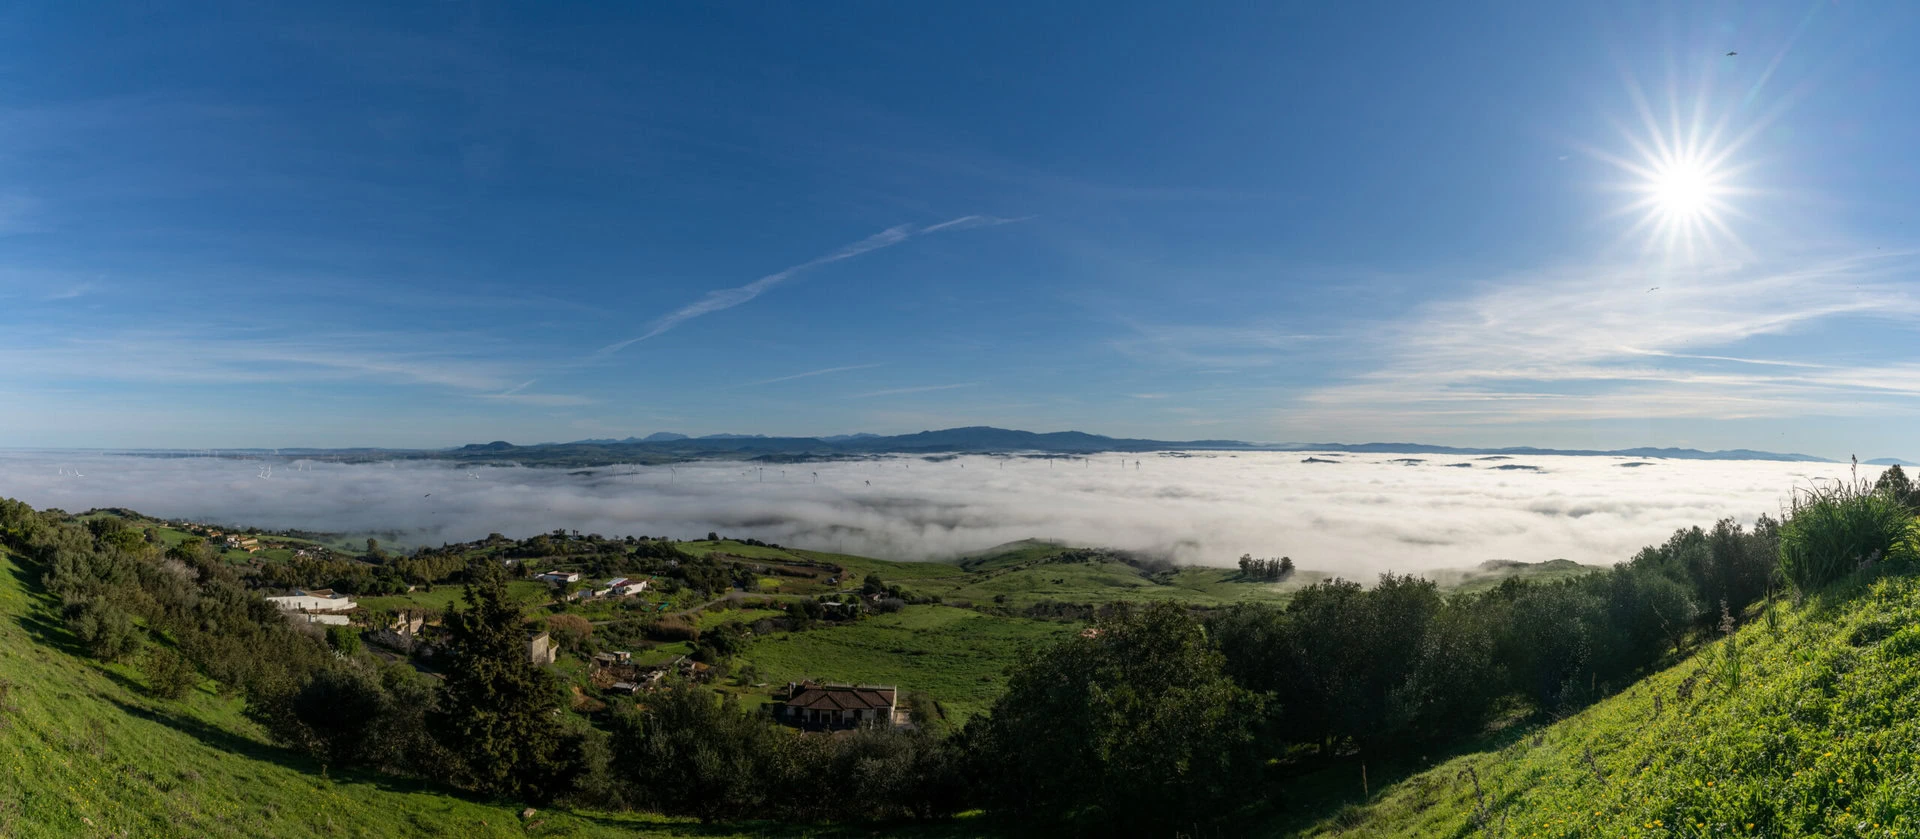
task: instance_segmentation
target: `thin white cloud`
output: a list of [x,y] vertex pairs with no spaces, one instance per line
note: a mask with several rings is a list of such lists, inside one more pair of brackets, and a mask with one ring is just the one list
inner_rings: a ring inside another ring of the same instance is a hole
[[507,392],[496,394],[473,394],[477,398],[500,402],[553,407],[578,406],[595,404],[596,400],[578,395]]
[[855,398],[865,398],[949,390],[977,386],[979,382],[966,382],[962,383],[896,388],[872,391],[853,395]]
[[595,352],[593,357],[605,357],[634,344],[657,336],[687,321],[707,314],[732,308],[751,301],[770,289],[805,271],[895,245],[917,236],[945,230],[1009,223],[1020,220],[971,215],[924,227],[907,224],[894,226],[828,254],[765,276],[743,286],[710,291],[700,299],[653,321],[647,331],[638,336],[608,345]]
[[883,366],[880,362],[867,364],[840,366],[820,369],[783,376],[743,383],[734,387],[748,387],[764,385],[844,372],[867,369],[871,369]]
[[315,335],[285,338],[249,333],[216,338],[190,332],[130,331],[100,336],[44,334],[23,337],[11,346],[0,346],[0,367],[29,371],[42,378],[79,381],[116,381],[169,384],[241,384],[364,380],[389,383],[438,386],[475,393],[497,393],[514,386],[513,366],[464,352],[421,348],[426,343],[463,347],[473,343],[457,335],[430,342],[421,336],[366,333]]
[[1310,421],[1320,427],[1379,428],[1384,417],[1417,416],[1416,424],[1442,417],[1448,425],[1514,425],[1537,421],[1778,418],[1789,416],[1838,416],[1920,411],[1920,372],[1908,364],[1820,357],[1823,347],[1810,344],[1791,348],[1800,358],[1773,351],[1764,359],[1741,351],[1752,341],[1867,321],[1919,341],[1920,296],[1912,282],[1912,259],[1867,255],[1769,270],[1738,266],[1654,277],[1634,268],[1592,268],[1518,276],[1487,284],[1468,295],[1427,304],[1399,322],[1366,324],[1347,339],[1355,348],[1378,348],[1368,369],[1302,395]]

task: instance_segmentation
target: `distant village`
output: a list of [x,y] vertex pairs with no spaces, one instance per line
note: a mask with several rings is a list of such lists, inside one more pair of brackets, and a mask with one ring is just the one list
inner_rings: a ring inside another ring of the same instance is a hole
[[[589,694],[638,700],[675,680],[710,684],[716,670],[709,647],[671,653],[677,645],[629,635],[641,649],[615,649],[601,643],[583,643],[582,635],[628,624],[646,625],[657,635],[690,634],[685,618],[704,609],[751,605],[772,606],[795,614],[791,623],[851,621],[893,602],[900,592],[872,584],[843,591],[840,568],[746,567],[754,573],[816,583],[823,592],[809,597],[754,601],[738,579],[722,578],[710,589],[690,591],[675,557],[659,563],[668,574],[589,576],[576,556],[533,571],[538,556],[513,556],[527,547],[552,548],[555,540],[574,538],[557,532],[521,543],[495,536],[478,542],[446,546],[437,552],[456,556],[478,551],[545,588],[547,618],[529,623],[526,650],[529,662],[575,680],[576,707],[588,711],[599,702]],[[385,658],[413,661],[423,672],[437,675],[434,651],[442,633],[438,622],[443,609],[405,603],[434,588],[432,583],[407,583],[391,594],[362,597],[330,587],[285,587],[262,595],[293,621],[359,639]],[[766,712],[781,723],[805,731],[830,732],[869,726],[912,726],[897,686],[840,682],[822,678],[771,686],[757,681],[743,686],[766,696]],[[307,539],[252,532],[231,532],[210,525],[181,521],[164,524],[203,539],[236,561],[264,572],[277,565],[367,564],[369,560]],[[755,627],[721,622],[713,635],[754,634]],[[675,596],[710,596],[711,601],[673,611]],[[379,552],[370,542],[369,556]]]

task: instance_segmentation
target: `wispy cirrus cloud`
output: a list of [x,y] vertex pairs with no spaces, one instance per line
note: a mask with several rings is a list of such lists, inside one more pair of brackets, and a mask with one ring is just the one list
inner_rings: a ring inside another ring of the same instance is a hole
[[979,382],[965,382],[949,384],[895,388],[879,390],[856,394],[853,398],[867,398],[949,390],[978,386]]
[[699,299],[653,321],[645,332],[637,336],[602,347],[592,357],[605,357],[632,345],[658,336],[689,320],[747,303],[776,286],[806,271],[902,243],[914,237],[936,232],[1011,223],[1023,219],[1004,219],[988,216],[970,215],[923,227],[910,224],[897,225],[824,255],[765,276],[745,285],[711,291]]
[[1370,369],[1305,393],[1300,400],[1327,427],[1399,416],[1424,424],[1491,425],[1570,420],[1729,419],[1920,412],[1920,365],[1886,359],[1885,354],[1825,354],[1820,341],[1773,342],[1771,352],[1753,353],[1754,342],[1846,326],[1869,327],[1920,341],[1920,296],[1911,278],[1920,271],[1913,254],[1839,257],[1774,269],[1738,266],[1661,275],[1630,267],[1579,268],[1509,277],[1482,285],[1464,296],[1429,303],[1398,323],[1370,324],[1347,339],[1379,348]]
[[437,387],[472,395],[490,395],[495,398],[530,397],[522,391],[534,383],[512,374],[525,372],[524,366],[491,358],[474,347],[474,336],[428,336],[375,333],[329,333],[287,337],[255,331],[212,337],[202,333],[165,330],[128,330],[99,335],[76,335],[41,331],[0,345],[0,367],[30,372],[37,377],[66,381],[107,381],[170,385],[234,385],[342,382],[356,381]]
[[871,369],[883,366],[879,363],[863,364],[832,367],[743,383],[733,387],[750,387],[777,383],[819,376],[866,369]]

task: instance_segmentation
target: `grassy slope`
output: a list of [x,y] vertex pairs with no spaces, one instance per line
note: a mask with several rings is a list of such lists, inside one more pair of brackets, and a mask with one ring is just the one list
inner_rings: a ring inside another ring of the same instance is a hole
[[[1501,836],[1583,837],[1618,836],[1913,836],[1920,833],[1920,674],[1920,576],[1889,576],[1849,592],[1836,592],[1797,608],[1777,607],[1777,627],[1756,618],[1736,634],[1742,665],[1738,688],[1731,684],[1724,639],[1614,697],[1503,749],[1459,758],[1397,784],[1363,809],[1351,810],[1307,833],[1321,835],[1432,837]],[[1481,783],[1490,828],[1477,827],[1473,775]],[[1689,700],[1680,688],[1693,678]]]
[[[0,677],[12,685],[0,714],[0,836],[24,838],[94,836],[187,837],[461,837],[805,836],[901,835],[897,828],[847,831],[751,826],[708,826],[642,815],[542,811],[529,831],[518,817],[520,805],[474,802],[410,782],[378,776],[325,771],[311,762],[272,746],[240,713],[239,703],[201,690],[176,703],[145,696],[136,670],[123,665],[102,666],[74,654],[37,589],[37,573],[21,567],[0,548]],[[913,836],[969,836],[981,831],[962,822],[915,829]]]
[[995,617],[968,610],[939,606],[912,606],[898,613],[873,617],[842,626],[828,626],[799,633],[778,633],[755,641],[740,660],[756,667],[762,680],[775,683],[810,678],[835,681],[895,684],[903,690],[921,690],[938,699],[950,714],[962,718],[983,712],[1004,686],[1004,669],[1015,661],[1022,646],[1053,640],[1078,630],[1073,624]]

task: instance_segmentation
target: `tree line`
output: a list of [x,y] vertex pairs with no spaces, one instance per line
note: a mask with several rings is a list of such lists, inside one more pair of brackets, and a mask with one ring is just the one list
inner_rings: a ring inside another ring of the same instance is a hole
[[1238,568],[1243,579],[1272,582],[1284,579],[1292,574],[1295,569],[1293,559],[1284,556],[1277,559],[1260,559],[1244,553],[1238,560]]

